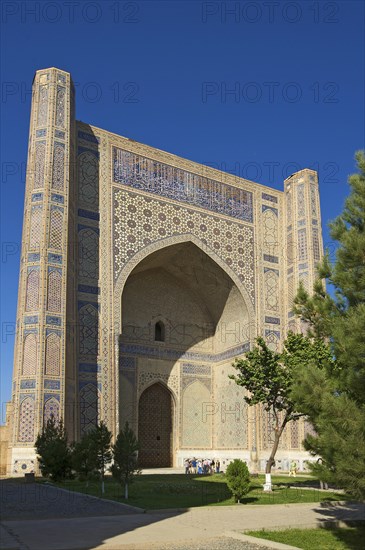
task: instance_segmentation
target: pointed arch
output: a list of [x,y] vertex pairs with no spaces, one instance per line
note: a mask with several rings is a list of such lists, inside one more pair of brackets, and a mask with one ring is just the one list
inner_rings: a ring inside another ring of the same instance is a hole
[[44,426],[46,425],[48,420],[50,420],[50,419],[52,415],[54,419],[57,424],[59,421],[59,404],[58,400],[54,397],[50,397],[52,398],[47,399],[44,404],[44,411],[43,420]]
[[[208,245],[204,243],[197,236],[190,234],[186,234],[176,235],[162,239],[147,246],[135,254],[123,268],[119,274],[115,284],[114,300],[114,309],[115,315],[114,320],[115,330],[118,335],[122,332],[121,312],[122,302],[122,295],[124,287],[129,276],[133,270],[144,258],[157,251],[172,245],[191,242],[201,250],[217,264],[223,269],[237,287],[244,301],[248,311],[248,315],[249,319],[255,319],[255,310],[250,296],[248,292],[238,276],[231,267],[228,266]],[[248,338],[252,339],[257,335],[255,334],[250,334]],[[250,332],[253,332],[254,327],[250,327]]]
[[140,443],[139,460],[140,464],[145,467],[167,467],[172,466],[173,457],[174,425],[174,402],[173,395],[167,386],[159,381],[156,381],[144,389],[139,399],[138,408],[138,438]]

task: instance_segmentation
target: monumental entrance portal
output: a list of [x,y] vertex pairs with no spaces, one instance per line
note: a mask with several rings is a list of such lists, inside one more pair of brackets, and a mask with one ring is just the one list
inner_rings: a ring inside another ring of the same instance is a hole
[[[30,129],[12,400],[8,410],[10,439],[7,461],[11,475],[31,471],[36,467],[34,440],[51,414],[64,420],[70,440],[77,440],[103,419],[115,436],[127,420],[141,441],[140,460],[145,467],[181,465],[187,456],[219,458],[223,466],[236,457],[246,460],[251,468],[263,468],[272,444],[272,418],[259,407],[248,408],[243,399],[244,390],[229,379],[235,357],[241,357],[253,346],[256,336],[263,335],[272,349],[279,349],[288,329],[297,331],[302,328],[292,312],[293,299],[300,280],[310,292],[315,276],[315,266],[323,254],[317,172],[306,168],[285,179],[283,191],[272,189],[150,147],[75,120],[74,89],[69,73],[53,68],[37,71],[34,81]],[[287,426],[277,456],[277,464],[284,469],[292,458],[302,464],[308,457],[301,444],[309,425],[302,421]]]

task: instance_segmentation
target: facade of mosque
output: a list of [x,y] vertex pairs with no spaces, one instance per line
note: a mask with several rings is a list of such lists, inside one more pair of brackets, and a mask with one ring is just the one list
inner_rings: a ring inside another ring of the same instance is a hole
[[[315,279],[315,266],[323,254],[317,172],[304,168],[285,180],[283,192],[190,161],[75,120],[74,90],[70,74],[55,68],[36,71],[33,87],[19,289],[12,400],[8,408],[6,463],[8,473],[15,475],[33,471],[37,467],[33,441],[50,415],[63,420],[70,440],[77,440],[101,419],[105,421],[115,436],[127,420],[134,429],[141,443],[140,460],[143,467],[181,466],[187,456],[219,458],[223,467],[233,458],[243,458],[252,469],[263,469],[273,441],[272,417],[260,407],[248,407],[243,398],[244,390],[227,377],[234,372],[232,362],[250,349],[258,335],[263,335],[272,349],[279,350],[288,329],[302,330],[292,311],[293,299],[300,280],[309,291]],[[277,466],[285,469],[293,458],[302,466],[308,457],[301,445],[305,432],[312,428],[303,419],[286,427],[277,455]]]

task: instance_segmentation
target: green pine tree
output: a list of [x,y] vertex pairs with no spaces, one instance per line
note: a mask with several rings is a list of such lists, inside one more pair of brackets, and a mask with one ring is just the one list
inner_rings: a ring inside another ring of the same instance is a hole
[[112,459],[111,444],[112,435],[103,420],[99,425],[95,427],[88,433],[91,440],[91,445],[92,453],[94,453],[96,470],[100,477],[102,494],[105,494],[105,473]]
[[133,431],[129,426],[127,421],[123,430],[119,433],[115,443],[113,446],[113,459],[114,461],[111,470],[113,476],[119,483],[124,484],[125,499],[128,499],[128,488],[133,479],[134,475],[141,473],[138,467],[138,457],[139,443]]
[[[324,480],[332,482],[349,491],[358,498],[364,498],[365,494],[365,156],[363,151],[355,155],[360,172],[349,177],[350,192],[341,215],[329,225],[331,237],[338,242],[335,261],[332,266],[327,255],[318,269],[319,277],[314,286],[314,293],[311,297],[301,286],[295,299],[297,315],[309,323],[311,333],[329,342],[335,360],[324,369],[318,369],[318,365],[313,364],[308,368],[302,368],[297,385],[292,392],[298,407],[307,413],[318,435],[306,437],[305,446],[312,454],[321,456],[324,463],[313,465],[313,471]],[[323,279],[327,279],[336,291],[333,298],[325,289]]]
[[72,452],[72,466],[80,481],[86,481],[86,486],[89,486],[89,480],[95,475],[96,469],[96,458],[95,447],[93,439],[88,432],[83,436],[81,440],[73,445]]
[[71,454],[68,445],[66,432],[64,428],[62,418],[58,423],[52,414],[42,431],[37,437],[35,444],[37,454],[42,475],[56,481],[61,481],[70,476],[71,472]]

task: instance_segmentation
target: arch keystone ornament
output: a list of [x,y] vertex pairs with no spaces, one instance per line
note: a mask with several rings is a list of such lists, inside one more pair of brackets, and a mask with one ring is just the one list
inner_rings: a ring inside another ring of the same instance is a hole
[[[141,441],[140,461],[147,466],[182,466],[186,457],[216,458],[225,467],[234,457],[244,459],[252,469],[262,469],[268,456],[271,427],[259,410],[246,410],[242,390],[229,379],[233,360],[249,351],[257,335],[262,335],[273,349],[279,349],[288,329],[302,329],[292,313],[292,299],[301,279],[310,290],[315,279],[315,266],[323,253],[317,172],[304,168],[285,180],[283,190],[272,189],[159,150],[75,120],[74,89],[70,74],[58,68],[36,71],[33,87],[18,304],[12,399],[8,411],[9,449],[7,459],[7,473],[22,475],[21,463],[37,470],[34,441],[50,414],[62,418],[70,440],[77,440],[102,419],[115,436],[127,420]],[[299,422],[294,431],[289,425],[276,459],[284,464],[294,458],[301,467],[309,457],[300,443],[309,427]]]

